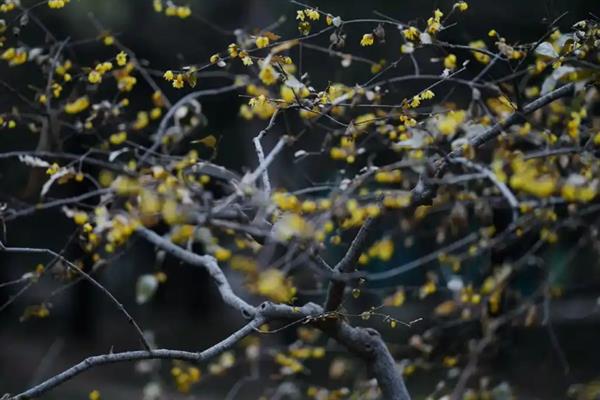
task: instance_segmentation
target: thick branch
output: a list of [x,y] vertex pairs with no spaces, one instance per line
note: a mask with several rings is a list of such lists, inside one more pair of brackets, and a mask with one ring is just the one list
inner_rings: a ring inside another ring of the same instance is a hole
[[271,319],[301,319],[302,317],[315,320],[315,325],[365,362],[369,371],[377,380],[384,399],[388,400],[410,400],[410,396],[407,390],[400,372],[396,367],[395,362],[386,345],[377,331],[370,328],[354,327],[336,318],[332,319],[327,317],[331,314],[323,311],[321,307],[313,303],[309,303],[300,308],[277,304],[267,303],[259,305],[259,314]]
[[360,355],[364,358],[371,373],[376,378],[384,399],[403,400],[410,400],[410,396],[406,387],[400,371],[397,368],[394,360],[382,338],[376,330],[369,328],[365,328],[353,327],[343,322],[335,338],[352,351]]

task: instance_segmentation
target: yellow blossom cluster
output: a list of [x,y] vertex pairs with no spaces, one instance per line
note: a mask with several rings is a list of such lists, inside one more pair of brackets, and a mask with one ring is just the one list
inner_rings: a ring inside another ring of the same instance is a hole
[[12,48],[12,47],[5,50],[0,56],[1,59],[7,61],[10,66],[17,66],[25,63],[28,59],[28,55],[27,51],[23,48]]
[[451,111],[445,115],[440,117],[437,122],[437,127],[439,131],[442,135],[450,136],[455,134],[460,126],[465,120],[467,116],[465,110],[460,110],[456,111]]
[[291,281],[287,278],[285,276],[283,272],[277,269],[268,269],[259,273],[254,289],[257,293],[279,303],[288,303],[296,296],[296,288],[292,286]]
[[162,0],[153,0],[153,7],[155,12],[159,13],[163,13],[169,17],[177,17],[182,19],[186,19],[190,16],[192,12],[190,6],[178,6],[169,1],[164,5]]
[[4,0],[4,1],[0,6],[0,12],[5,13],[7,13],[15,9],[19,3],[18,4],[18,0]]
[[442,27],[441,22],[441,17],[444,15],[442,11],[438,9],[434,10],[434,15],[427,20],[427,32],[431,34],[435,34],[440,31],[441,27]]
[[48,0],[48,4],[49,8],[58,9],[65,7],[70,1],[71,0]]
[[88,81],[93,84],[97,84],[101,83],[103,75],[107,72],[113,70],[113,64],[110,62],[104,62],[96,65],[94,69],[89,72],[88,77]]
[[486,43],[482,40],[476,40],[478,41],[473,41],[469,43],[469,47],[474,50],[472,50],[473,57],[479,62],[483,64],[488,64],[491,58],[488,54],[483,51],[487,49]]
[[193,384],[198,383],[200,380],[202,375],[201,371],[198,367],[192,366],[185,366],[182,364],[178,364],[171,369],[171,374],[175,381],[176,386],[178,391],[182,393],[189,393],[190,390]]
[[510,178],[509,183],[511,188],[525,192],[534,196],[543,198],[548,197],[555,193],[558,187],[558,180],[555,174],[550,170],[546,170],[545,166],[539,163],[538,160],[527,160],[517,157],[511,163],[513,174]]
[[86,96],[82,96],[71,102],[68,102],[65,106],[65,112],[68,114],[76,114],[81,112],[85,110],[90,106],[90,102],[88,97]]

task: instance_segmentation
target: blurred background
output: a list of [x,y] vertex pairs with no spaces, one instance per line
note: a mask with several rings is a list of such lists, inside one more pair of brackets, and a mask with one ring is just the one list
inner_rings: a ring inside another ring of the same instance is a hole
[[[283,0],[188,0],[194,17],[183,21],[153,12],[151,0],[75,0],[59,13],[40,6],[34,12],[57,38],[87,39],[99,36],[89,14],[146,62],[149,69],[159,72],[195,63],[204,64],[213,53],[224,50],[235,38],[233,32],[240,28],[251,32],[288,19],[272,30],[283,37],[296,36],[295,5]],[[85,282],[64,288],[58,281],[42,279],[0,313],[0,393],[19,391],[92,354],[138,348],[139,344],[126,321],[102,294]],[[553,306],[554,334],[544,327],[510,331],[500,353],[491,355],[483,365],[494,374],[512,383],[520,399],[562,399],[571,385],[600,377],[599,347],[598,286],[598,264],[589,254],[572,252],[570,242],[545,255],[553,273],[582,290]],[[156,263],[152,246],[133,240],[129,250],[100,275],[102,281],[145,329],[151,330],[159,347],[198,350],[218,341],[243,323],[239,315],[223,305],[214,287],[204,273],[167,258],[162,266],[169,278],[149,304],[137,305],[134,286],[138,275],[154,270]],[[546,24],[568,10],[560,25],[565,29],[593,12],[600,13],[597,0],[502,0],[472,0],[468,13],[460,15],[460,24],[444,36],[444,40],[465,43],[485,36],[492,27],[510,40],[535,41],[545,32]],[[244,100],[235,93],[214,97],[202,104],[208,122],[207,128],[221,139],[215,161],[240,172],[256,163],[251,138],[264,127],[264,121],[247,122],[234,117]],[[71,239],[75,226],[58,211],[40,212],[7,224],[5,240],[12,246],[47,247],[55,250],[66,249],[66,256],[77,256],[80,251]],[[96,368],[44,396],[49,399],[86,397],[89,390],[100,389],[104,399],[138,399],[148,378],[134,372],[132,364]],[[308,4],[346,19],[374,17],[374,10],[405,22],[427,19],[434,8],[451,9],[453,2],[422,0],[375,0],[363,1],[327,0]],[[303,64],[317,88],[334,79],[350,85],[370,79],[369,66],[344,69],[339,67],[339,59],[305,49]],[[238,379],[248,374],[248,365],[238,365],[228,375],[208,377],[191,395],[179,394],[166,383],[167,398],[221,399]],[[22,195],[30,170],[14,160],[0,159],[0,202],[32,202]],[[0,282],[16,279],[47,259],[26,255],[0,254]],[[38,138],[26,130],[0,130],[0,152],[34,148]],[[0,77],[25,93],[35,75],[26,68],[11,70],[2,63]],[[431,392],[442,371],[434,371],[430,374],[416,374],[407,381],[416,398]],[[292,173],[284,161],[273,172],[276,186],[305,187],[307,177]],[[74,51],[79,58],[90,61],[112,56],[113,50],[82,42]],[[19,321],[26,305],[51,302],[51,318]],[[425,329],[426,325],[384,332],[387,340],[402,345],[415,332]],[[247,383],[238,399],[257,398],[270,375],[266,371],[259,381]],[[427,304],[405,306],[398,317],[407,321],[427,316]],[[391,34],[385,49],[364,49],[374,61],[401,46]],[[431,242],[419,243],[393,261],[402,262],[431,250]],[[16,101],[6,88],[0,86],[0,111],[8,110]],[[228,79],[200,77],[199,88],[228,85]],[[362,29],[348,29],[349,53],[359,41]],[[0,288],[0,305],[16,293],[18,287]],[[310,379],[327,383],[316,364]],[[405,284],[422,282],[422,274],[407,275]],[[333,165],[314,165],[310,168],[332,174]],[[147,102],[148,94],[136,92],[131,101]],[[410,65],[400,66],[394,73],[411,73]],[[286,334],[265,339],[285,343]],[[164,86],[172,100],[181,94]],[[232,275],[233,285],[242,285],[242,278]],[[320,296],[306,296],[306,300],[319,300]],[[65,187],[63,195],[76,194]],[[326,36],[320,42],[327,46]]]

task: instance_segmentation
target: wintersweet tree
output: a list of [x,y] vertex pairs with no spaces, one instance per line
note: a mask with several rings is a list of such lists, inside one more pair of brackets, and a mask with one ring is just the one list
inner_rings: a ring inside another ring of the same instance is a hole
[[[201,394],[204,375],[224,375],[242,361],[274,372],[260,377],[264,398],[367,399],[410,399],[412,376],[427,376],[429,398],[506,399],[513,393],[512,384],[478,368],[503,347],[512,328],[547,326],[549,302],[558,300],[576,280],[557,280],[548,260],[554,249],[567,247],[592,255],[586,268],[598,270],[600,143],[598,79],[600,71],[600,22],[594,16],[565,27],[564,15],[545,21],[545,33],[535,41],[503,36],[502,26],[490,27],[487,36],[466,43],[455,39],[463,15],[474,11],[465,0],[410,20],[377,12],[373,17],[350,19],[340,11],[292,2],[291,15],[270,26],[239,28],[228,46],[216,49],[210,59],[182,65],[158,65],[144,60],[91,15],[99,36],[92,38],[58,37],[39,16],[78,6],[86,19],[85,2],[3,0],[0,9],[2,107],[0,114],[1,135],[34,135],[38,145],[25,149],[1,148],[0,158],[32,171],[16,193],[5,193],[0,216],[3,225],[1,251],[12,254],[2,311],[44,281],[70,287],[83,281],[114,305],[125,321],[113,329],[136,336],[140,348],[117,348],[85,359],[62,372],[51,367],[52,376],[6,398],[21,399],[41,397],[72,380],[85,379],[86,371],[114,363],[168,360],[148,365],[145,398],[156,399],[171,388]],[[205,349],[163,348],[147,334],[153,327],[133,318],[131,308],[153,308],[149,300],[178,272],[150,266],[132,284],[139,304],[123,304],[102,280],[119,257],[131,250],[134,237],[149,243],[158,255],[206,271],[225,305],[239,311],[238,329]],[[240,101],[228,104],[226,114],[261,128],[251,133],[254,159],[241,170],[216,161],[215,155],[234,151],[222,145],[203,112],[205,106],[227,92]],[[80,251],[14,245],[10,234],[22,218],[51,210],[72,221],[74,233],[68,243]],[[193,21],[195,8],[184,3],[155,0],[146,5],[165,17]],[[53,316],[51,298],[22,309],[22,321]],[[315,382],[307,372],[315,365],[330,373],[330,386]],[[226,398],[245,398],[240,380]],[[89,387],[91,400],[100,399],[102,388]],[[28,80],[23,86],[15,77],[25,67]],[[29,253],[36,254],[41,263],[28,267]],[[81,42],[96,50],[78,54]],[[525,290],[521,277],[530,276]]]

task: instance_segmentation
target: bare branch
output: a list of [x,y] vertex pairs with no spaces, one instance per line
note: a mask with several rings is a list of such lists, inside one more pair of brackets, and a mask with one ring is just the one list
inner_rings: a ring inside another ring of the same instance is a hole
[[[370,218],[362,225],[350,246],[348,250],[344,256],[333,269],[333,272],[346,273],[352,272],[354,270],[360,256],[366,246],[368,245],[369,233],[373,226],[376,219],[374,218]],[[325,304],[325,311],[332,311],[338,308],[342,302],[343,296],[346,286],[346,282],[342,280],[331,281],[329,288]]]
[[164,250],[170,254],[191,265],[204,268],[216,282],[220,293],[224,301],[231,306],[239,310],[247,318],[254,316],[256,313],[256,309],[234,293],[225,275],[218,265],[217,261],[214,257],[207,255],[199,255],[186,250],[180,247],[147,228],[141,227],[136,231],[139,235],[158,247]]
[[89,357],[70,368],[36,386],[8,399],[18,400],[38,397],[52,389],[72,379],[78,375],[94,367],[107,364],[153,359],[161,359],[182,360],[192,362],[200,362],[208,360],[217,356],[229,349],[265,322],[264,318],[259,316],[250,321],[249,323],[220,342],[201,352],[193,352],[163,349],[139,351],[130,351],[118,353],[112,353]]
[[[274,125],[276,119],[280,109],[276,109],[272,115],[267,126],[255,137],[254,136],[253,142],[256,149],[257,154],[259,163],[261,166],[265,161],[265,157],[263,148],[261,142],[262,139]],[[267,195],[270,195],[271,189],[271,184],[270,182],[267,168],[265,168],[262,174],[263,187]]]
[[145,349],[149,351],[151,347],[138,324],[119,301],[113,296],[107,288],[67,259],[58,253],[50,249],[40,248],[8,247],[7,247],[0,241],[0,251],[16,253],[38,253],[47,254],[63,261],[70,268],[75,270],[94,286],[103,292],[126,318],[127,320],[134,328]]

